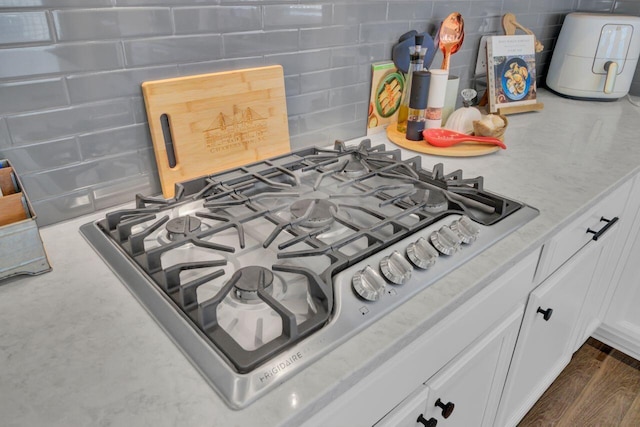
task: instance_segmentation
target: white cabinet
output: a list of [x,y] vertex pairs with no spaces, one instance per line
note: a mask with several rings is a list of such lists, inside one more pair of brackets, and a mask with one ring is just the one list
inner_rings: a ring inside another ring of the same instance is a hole
[[448,427],[493,426],[497,407],[523,312],[523,305],[519,304],[516,309],[495,327],[446,366],[380,421],[375,427],[386,427],[443,426]]
[[611,269],[607,268],[619,226],[617,218],[622,215],[631,184],[626,183],[567,227],[552,240],[543,251],[541,263],[537,276],[546,278],[530,295],[501,401],[496,426],[514,426],[520,420],[569,362],[573,353],[588,337],[600,323],[602,302],[609,286]]
[[613,287],[614,291],[604,319],[604,323],[596,332],[594,336],[635,358],[640,360],[640,176],[635,182],[630,200],[625,213],[630,220],[621,231],[617,244],[621,248],[618,265],[614,276]]

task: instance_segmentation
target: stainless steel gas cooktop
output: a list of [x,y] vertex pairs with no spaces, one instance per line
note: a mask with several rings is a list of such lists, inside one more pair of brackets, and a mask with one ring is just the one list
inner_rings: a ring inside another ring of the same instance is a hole
[[387,151],[384,145],[373,147],[367,139],[354,147],[337,142],[334,149],[311,148],[178,184],[173,200],[136,196],[136,208],[110,212],[101,220],[81,226],[83,235],[198,369],[232,408],[244,407],[471,258],[538,215],[534,208],[484,190],[482,177],[464,179],[461,170],[445,174],[441,163],[429,170],[422,168],[420,156],[402,161],[399,150]]

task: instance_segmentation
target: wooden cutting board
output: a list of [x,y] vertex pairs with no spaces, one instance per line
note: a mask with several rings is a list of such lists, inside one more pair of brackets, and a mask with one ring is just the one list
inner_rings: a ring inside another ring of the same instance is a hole
[[148,120],[164,198],[174,197],[174,184],[180,182],[290,152],[290,147],[283,70],[280,65],[143,82],[142,87]]

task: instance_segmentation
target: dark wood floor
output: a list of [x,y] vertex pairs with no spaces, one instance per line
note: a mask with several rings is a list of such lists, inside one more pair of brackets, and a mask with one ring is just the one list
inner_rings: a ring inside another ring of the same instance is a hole
[[640,362],[594,339],[589,339],[574,355],[570,363],[520,423],[519,427],[537,426],[580,427],[601,427],[612,426],[636,427],[640,426]]

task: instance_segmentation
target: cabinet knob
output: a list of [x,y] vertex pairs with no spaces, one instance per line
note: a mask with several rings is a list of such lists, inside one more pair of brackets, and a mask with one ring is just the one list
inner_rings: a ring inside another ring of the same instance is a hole
[[547,321],[551,318],[553,311],[552,307],[545,310],[544,310],[540,307],[538,307],[537,312],[543,314],[543,318],[546,322]]
[[440,399],[437,399],[436,403],[435,401],[435,406],[440,407],[442,410],[442,415],[445,419],[449,417],[452,413],[455,407],[454,403],[450,402],[446,403],[447,404],[443,403]]
[[437,424],[437,420],[434,418],[433,417],[428,420],[424,418],[423,414],[420,414],[416,421],[422,424],[426,427],[435,427]]

